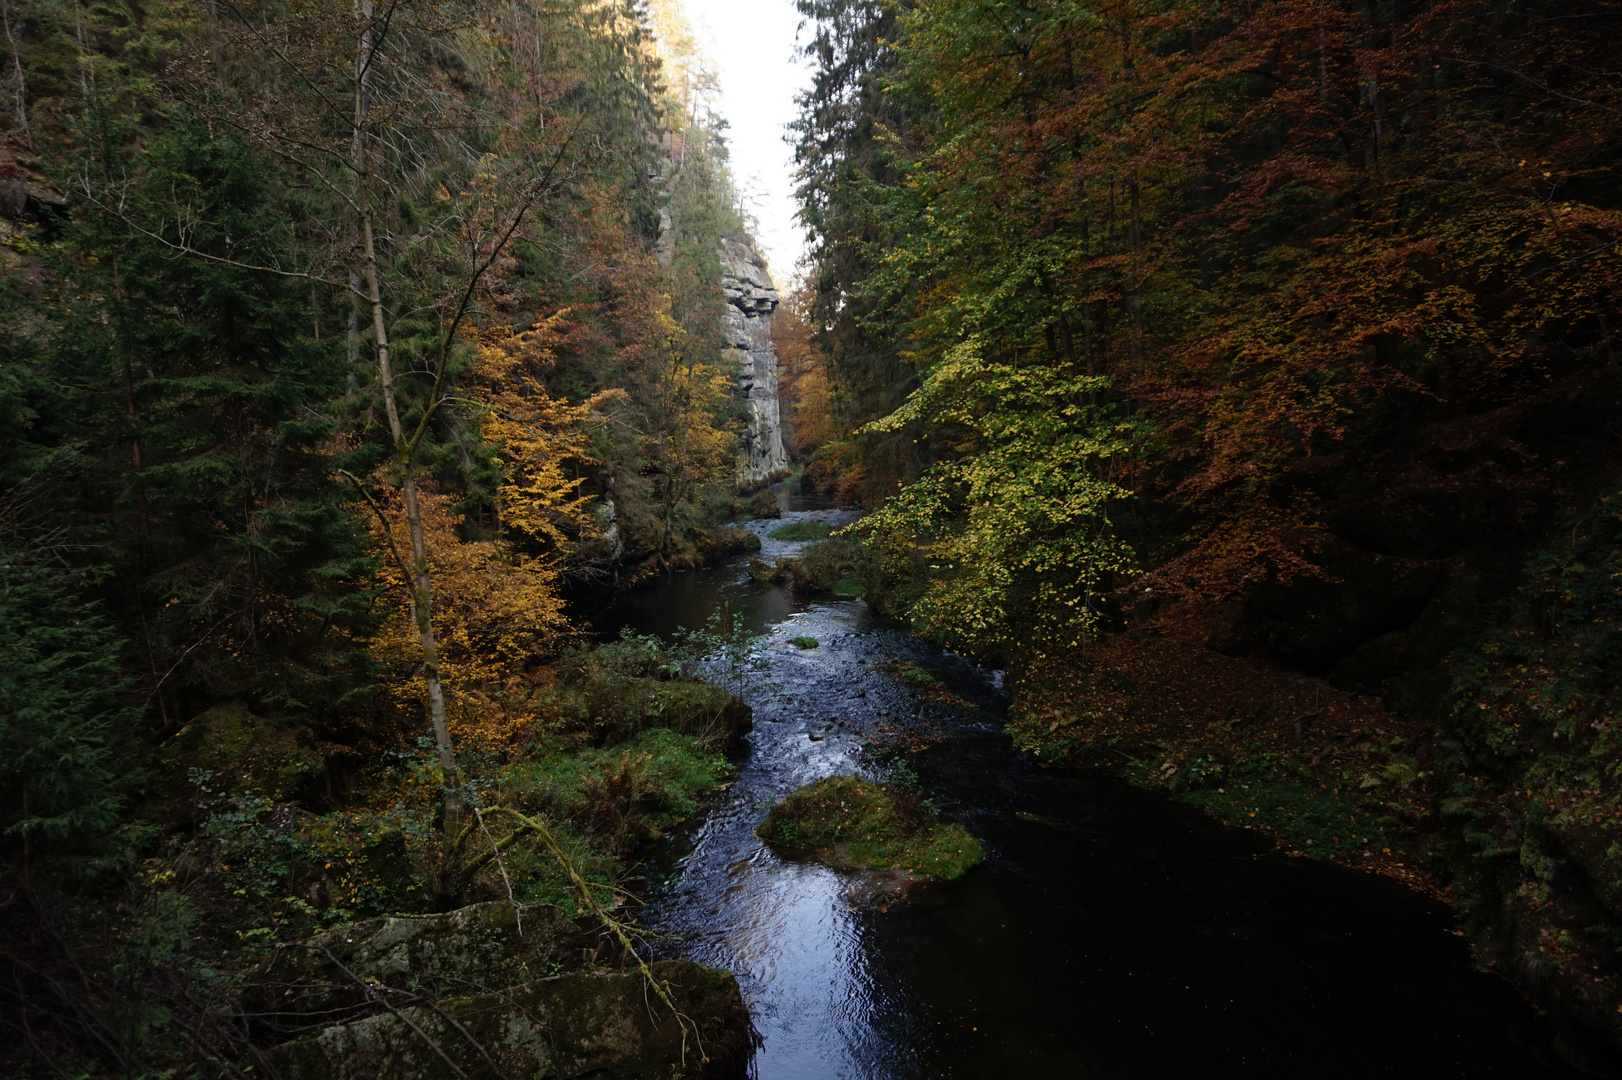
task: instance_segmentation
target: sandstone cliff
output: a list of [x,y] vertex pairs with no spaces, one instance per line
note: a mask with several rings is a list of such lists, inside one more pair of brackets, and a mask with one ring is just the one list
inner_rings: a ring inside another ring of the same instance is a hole
[[726,336],[748,400],[747,423],[739,460],[739,485],[754,485],[787,468],[788,460],[783,444],[778,389],[778,365],[771,334],[772,314],[778,303],[778,293],[762,257],[748,240],[725,239],[721,242],[722,284],[728,303],[726,311]]

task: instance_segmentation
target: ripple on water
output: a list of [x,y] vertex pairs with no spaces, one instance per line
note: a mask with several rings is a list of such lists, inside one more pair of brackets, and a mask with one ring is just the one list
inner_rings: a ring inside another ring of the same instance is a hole
[[[1272,855],[1254,834],[1224,829],[1178,804],[1101,778],[1043,770],[1012,750],[1000,730],[1002,701],[996,674],[879,624],[860,602],[805,603],[732,567],[660,587],[659,623],[629,623],[642,631],[701,624],[710,610],[727,603],[769,632],[760,670],[744,691],[757,716],[733,782],[664,857],[669,874],[641,914],[691,958],[737,972],[764,1040],[755,1065],[763,1078],[1319,1076],[1575,1076],[1546,1048],[1550,1029],[1500,981],[1473,971],[1445,910],[1385,879]],[[901,752],[948,818],[966,825],[987,847],[987,861],[958,881],[919,887],[889,905],[862,903],[850,874],[778,856],[752,834],[769,804],[802,783],[843,771],[880,779]],[[907,686],[892,673],[898,659],[924,667],[969,708]],[[819,638],[816,650],[780,647],[796,633]]]

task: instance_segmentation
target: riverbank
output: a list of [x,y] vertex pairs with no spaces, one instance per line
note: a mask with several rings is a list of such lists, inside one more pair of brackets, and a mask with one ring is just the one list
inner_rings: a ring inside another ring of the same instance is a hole
[[[1195,807],[1220,823],[1264,834],[1281,855],[1317,859],[1390,877],[1453,908],[1478,965],[1507,977],[1531,1002],[1562,1015],[1561,1054],[1603,1076],[1618,1073],[1622,983],[1601,906],[1587,887],[1544,866],[1533,836],[1480,821],[1489,804],[1460,789],[1469,759],[1443,719],[1396,716],[1378,699],[1337,689],[1326,681],[1284,668],[1257,652],[1237,649],[1222,636],[1230,613],[1209,609],[1175,613],[1091,644],[1084,667],[1068,657],[1027,664],[1009,681],[1015,702],[1008,727],[1016,744],[1047,764],[1101,770]],[[1496,833],[1484,857],[1482,835]]]
[[[655,1017],[645,999],[657,993],[622,927],[625,881],[653,841],[697,812],[700,798],[730,781],[729,756],[750,726],[750,710],[738,697],[687,670],[725,641],[699,634],[679,646],[637,637],[577,650],[495,686],[453,717],[460,775],[446,776],[431,745],[375,756],[357,768],[345,792],[322,794],[323,748],[304,729],[235,701],[201,713],[164,746],[163,772],[146,791],[148,830],[129,840],[141,862],[120,889],[125,864],[82,863],[81,878],[106,886],[79,896],[38,880],[0,905],[14,926],[4,954],[32,1011],[71,1005],[78,1030],[106,1034],[138,1023],[144,1059],[175,1062],[198,1051],[231,1076],[261,1067],[268,1054],[290,1080],[372,1075],[447,1077],[480,1070],[493,1055],[526,1075],[545,1065],[606,1076],[738,1076],[747,1066],[749,1023],[730,975],[681,964],[655,970],[670,1000]],[[291,984],[283,973],[266,999],[266,968],[377,932],[376,973],[348,959],[330,975]],[[491,936],[499,930],[533,946],[549,920],[568,931],[546,955],[515,952]],[[426,929],[469,919],[485,928],[450,945]],[[288,998],[337,993],[351,1009],[291,1009]],[[428,951],[401,951],[413,933],[434,944]],[[692,1037],[723,1051],[702,1061]],[[450,824],[453,791],[463,821]],[[498,928],[480,913],[507,913]],[[149,1018],[129,1019],[133,1001]]]
[[[997,675],[877,618],[862,601],[794,594],[787,585],[756,582],[741,560],[726,567],[670,579],[647,610],[670,622],[701,623],[711,610],[732,610],[766,633],[748,655],[741,693],[756,721],[733,780],[650,867],[643,923],[668,941],[665,953],[736,972],[764,1041],[756,1061],[762,1078],[865,1075],[895,1077],[1110,1074],[1169,1076],[1224,1070],[1255,1075],[1369,1075],[1400,1061],[1420,1075],[1574,1076],[1548,1048],[1552,1033],[1502,980],[1473,970],[1448,909],[1391,881],[1315,860],[1284,858],[1257,834],[1224,827],[1184,805],[1093,771],[1043,767],[1011,745]],[[890,783],[898,766],[916,774],[918,789],[984,844],[985,861],[954,881],[911,887],[874,905],[864,871],[840,871],[764,845],[754,832],[767,808],[806,783],[842,774]],[[1348,1030],[1373,1033],[1366,1041],[1339,1037]]]
[[[1167,607],[1088,643],[1086,650],[1043,659],[1026,655],[1010,666],[1008,734],[1043,765],[1105,772],[1198,809],[1217,823],[1261,835],[1276,854],[1325,862],[1391,878],[1450,907],[1479,967],[1507,977],[1529,1001],[1562,1016],[1561,1053],[1588,1070],[1621,1074],[1622,1000],[1615,922],[1605,898],[1617,889],[1586,874],[1591,866],[1603,868],[1607,815],[1603,781],[1582,784],[1581,769],[1527,771],[1524,792],[1502,765],[1515,740],[1472,730],[1475,715],[1457,716],[1469,690],[1432,689],[1431,698],[1452,703],[1453,714],[1432,708],[1394,711],[1385,702],[1279,662],[1248,634],[1238,605]],[[798,569],[824,542],[779,560],[775,579],[809,596],[840,595]],[[1576,765],[1605,751],[1603,723],[1597,744],[1568,732]],[[865,590],[881,603],[906,592],[906,581],[867,581]],[[1585,862],[1567,856],[1575,841],[1588,844]],[[1560,761],[1558,742],[1532,763]],[[1501,709],[1486,697],[1470,709]],[[1540,694],[1532,687],[1525,696],[1535,711]],[[1498,699],[1517,700],[1517,694],[1497,689]]]

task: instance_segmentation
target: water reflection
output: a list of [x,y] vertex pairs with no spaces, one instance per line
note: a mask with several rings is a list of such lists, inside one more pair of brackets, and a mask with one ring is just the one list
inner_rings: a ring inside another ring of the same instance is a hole
[[[755,1063],[762,1079],[796,1078],[1315,1076],[1575,1076],[1547,1048],[1549,1029],[1502,981],[1474,972],[1444,910],[1390,881],[1271,854],[1254,834],[1222,828],[1184,807],[1104,779],[1043,770],[1012,750],[1001,730],[1001,697],[987,672],[875,622],[860,602],[810,603],[753,582],[736,566],[676,579],[620,608],[622,624],[648,631],[695,624],[724,603],[771,631],[759,654],[767,668],[746,691],[757,721],[735,780],[700,823],[666,853],[666,877],[643,912],[644,923],[681,939],[681,953],[738,973],[765,1041]],[[801,783],[840,771],[879,777],[901,752],[899,735],[934,731],[932,744],[905,757],[944,811],[983,839],[988,861],[958,882],[923,887],[883,909],[861,901],[861,877],[781,858],[753,836],[753,827],[772,801]],[[885,663],[899,658],[924,666],[967,703],[957,708],[899,683]],[[820,639],[816,650],[795,650],[785,639],[801,633]]]
[[[625,629],[668,636],[681,629],[703,628],[714,613],[723,612],[729,621],[735,612],[752,632],[759,633],[806,609],[787,586],[757,583],[748,574],[748,558],[733,559],[723,565],[672,576],[655,585],[620,594],[609,607],[589,621],[600,639],[609,641]],[[806,543],[771,540],[768,532],[789,521],[812,519],[840,523],[855,518],[852,512],[829,507],[826,498],[788,485],[774,485],[784,517],[743,523],[762,540],[759,557],[768,562],[803,549]]]

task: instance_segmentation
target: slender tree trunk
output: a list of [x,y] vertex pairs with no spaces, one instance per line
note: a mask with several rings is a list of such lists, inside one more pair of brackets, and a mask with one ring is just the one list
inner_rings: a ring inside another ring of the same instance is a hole
[[134,395],[133,363],[118,261],[115,253],[111,263],[114,287],[114,296],[119,306],[118,326],[124,352],[124,359],[122,371],[126,411],[131,429],[131,462],[138,517],[138,529],[141,540],[141,553],[144,561],[150,557],[150,516],[142,475],[143,461],[139,430],[139,418]]
[[448,724],[445,698],[438,668],[437,644],[432,622],[432,578],[415,475],[414,446],[405,434],[393,390],[390,347],[381,295],[369,189],[369,152],[366,136],[369,73],[375,47],[369,23],[373,13],[370,0],[362,4],[363,29],[356,70],[354,112],[354,156],[357,195],[356,202],[364,255],[366,296],[371,311],[380,391],[401,474],[401,485],[412,552],[411,611],[419,639],[426,696],[438,754],[447,786],[444,807],[444,834],[459,836],[466,807],[455,789],[458,771]]
[[[21,834],[23,851],[22,870],[23,887],[25,892],[31,893],[31,831],[25,826]],[[15,696],[12,703],[12,720],[17,747],[17,761],[21,764],[25,759],[25,742],[22,726],[20,707]],[[21,820],[26,823],[29,817],[28,785],[26,775],[19,784],[21,801]]]
[[10,22],[9,0],[0,0],[0,18],[12,57],[17,88],[16,109],[18,122],[31,153],[36,149],[32,136],[27,114],[27,89],[24,71]]
[[1129,236],[1132,252],[1131,272],[1132,278],[1128,306],[1132,321],[1131,355],[1136,359],[1141,355],[1143,330],[1142,307],[1143,267],[1143,243],[1140,193],[1137,168],[1133,168],[1129,174],[1129,205],[1130,213]]

